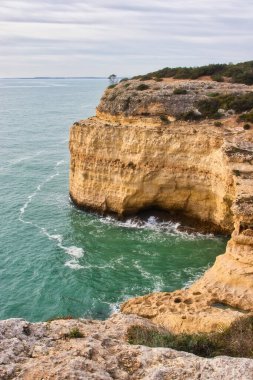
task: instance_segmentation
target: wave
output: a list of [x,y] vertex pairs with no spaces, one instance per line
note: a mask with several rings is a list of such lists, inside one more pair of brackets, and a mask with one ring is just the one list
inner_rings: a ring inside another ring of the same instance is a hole
[[[46,183],[47,183],[57,176],[59,175],[59,171],[56,171],[56,172],[45,179],[42,183],[38,185],[35,191],[27,197],[27,201],[25,203],[20,209],[19,220],[24,223],[29,224],[34,224],[30,221],[24,220],[23,216],[27,208],[32,201],[32,200],[37,194],[37,193],[41,191],[42,187],[44,187]],[[55,171],[58,166],[59,166],[60,162],[59,160],[54,168]],[[33,225],[37,226],[36,224]]]
[[9,168],[19,164],[24,161],[31,160],[40,155],[44,152],[43,151],[39,151],[32,155],[26,156],[24,156],[18,157],[7,162],[6,166],[1,167],[0,170],[2,172],[9,169]]
[[56,163],[56,167],[60,166],[61,165],[66,161],[63,160],[61,160]]
[[140,264],[139,261],[136,260],[133,265],[141,274],[143,278],[150,279],[154,276],[150,273],[144,270]]
[[191,277],[186,283],[185,281],[184,288],[188,288],[189,287],[194,283],[200,278],[204,275],[204,274],[211,266],[210,264],[208,265],[204,267],[203,267],[196,272],[198,273],[191,274],[190,273]]
[[69,267],[71,269],[78,270],[84,268],[83,266],[79,264],[77,260],[68,260],[70,261],[66,261],[64,265],[67,267]]
[[155,276],[154,286],[151,292],[159,292],[164,291],[165,285],[162,279],[163,278],[158,277],[160,276]]
[[72,269],[78,269],[83,268],[77,260],[84,256],[84,251],[82,248],[74,246],[65,246],[63,243],[63,236],[58,234],[50,234],[45,227],[43,227],[32,221],[24,218],[25,213],[28,207],[36,196],[42,189],[45,185],[59,175],[60,173],[58,169],[66,161],[62,160],[56,163],[54,167],[54,173],[50,175],[40,184],[36,187],[35,191],[28,196],[26,201],[20,209],[19,217],[19,221],[25,224],[30,224],[36,228],[44,235],[50,240],[57,242],[57,246],[63,250],[67,254],[75,258],[67,262],[64,264]]
[[163,291],[163,290],[165,287],[164,281],[162,280],[161,276],[155,275],[151,273],[146,271],[141,265],[138,260],[136,260],[133,265],[140,273],[143,278],[146,279],[150,280],[152,281],[152,285],[147,290],[146,288],[147,292],[158,292]]
[[156,216],[150,216],[147,221],[139,219],[135,217],[127,219],[124,221],[120,221],[110,216],[105,217],[100,217],[100,221],[105,224],[114,225],[120,227],[132,229],[146,230],[145,229],[160,233],[167,234],[171,236],[178,236],[183,239],[187,240],[204,239],[215,239],[215,236],[212,234],[204,234],[197,232],[192,232],[190,233],[181,229],[181,223],[177,222],[169,221],[164,222],[159,220]]

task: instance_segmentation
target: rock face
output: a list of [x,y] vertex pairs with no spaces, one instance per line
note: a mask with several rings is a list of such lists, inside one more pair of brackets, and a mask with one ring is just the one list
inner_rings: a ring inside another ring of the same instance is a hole
[[[181,114],[192,112],[197,116],[196,102],[207,98],[212,93],[230,94],[252,92],[253,88],[249,86],[205,81],[176,81],[168,78],[162,82],[148,81],[144,90],[142,82],[135,80],[121,83],[114,88],[106,91],[97,109],[97,116],[74,124],[70,133],[71,166],[70,171],[70,194],[76,205],[97,210],[101,212],[113,212],[120,215],[135,213],[141,210],[153,207],[187,215],[208,224],[211,231],[220,231],[233,234],[224,255],[218,257],[213,267],[189,289],[181,290],[171,293],[156,293],[127,301],[121,308],[124,313],[132,313],[148,318],[155,323],[175,332],[214,331],[220,324],[228,325],[237,317],[253,311],[253,161],[253,130],[244,130],[243,124],[236,121],[237,117],[232,110],[223,113],[222,125],[215,124],[215,120],[207,120],[187,122],[178,120]],[[174,90],[182,87],[187,90],[187,94],[176,94]]]
[[[133,325],[142,325],[153,328],[150,322],[137,317],[119,314],[113,316],[105,322],[86,320],[56,320],[51,322],[37,323],[32,324],[20,319],[12,319],[0,322],[0,379],[45,380],[68,380],[72,379],[87,380],[135,380],[139,379],[148,380],[189,380],[206,379],[215,380],[219,379],[234,380],[240,379],[247,380],[253,380],[253,359],[233,358],[223,356],[210,359],[201,358],[194,355],[165,348],[151,348],[143,346],[130,345],[126,341],[126,334],[129,327]],[[76,328],[84,337],[70,339],[67,335]]]

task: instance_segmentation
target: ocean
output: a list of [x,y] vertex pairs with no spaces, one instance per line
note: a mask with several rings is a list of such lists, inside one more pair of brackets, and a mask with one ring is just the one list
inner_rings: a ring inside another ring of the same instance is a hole
[[209,235],[191,234],[180,230],[178,223],[168,221],[162,222],[152,215],[146,221],[139,223],[133,217],[120,222],[110,216],[104,217],[78,210],[70,201],[68,191],[68,177],[69,163],[68,140],[70,126],[74,121],[94,115],[96,106],[109,81],[103,79],[0,79],[0,268],[0,319],[15,317],[25,318],[30,321],[44,321],[52,318],[68,316],[104,319],[119,309],[119,305],[128,298],[156,291],[170,291],[187,286],[202,274],[214,261],[217,255],[225,252],[226,238]]

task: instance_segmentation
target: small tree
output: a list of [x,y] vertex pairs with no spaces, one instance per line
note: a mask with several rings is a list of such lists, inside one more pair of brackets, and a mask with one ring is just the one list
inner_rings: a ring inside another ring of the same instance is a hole
[[115,74],[111,74],[108,78],[110,82],[111,85],[117,84],[118,83],[117,76]]

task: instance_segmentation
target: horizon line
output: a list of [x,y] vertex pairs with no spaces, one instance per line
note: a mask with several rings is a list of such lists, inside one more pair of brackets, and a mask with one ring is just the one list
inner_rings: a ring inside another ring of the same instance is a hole
[[[33,77],[0,77],[0,79],[108,79],[108,77],[100,76],[37,76]],[[120,76],[119,78],[121,78]]]

